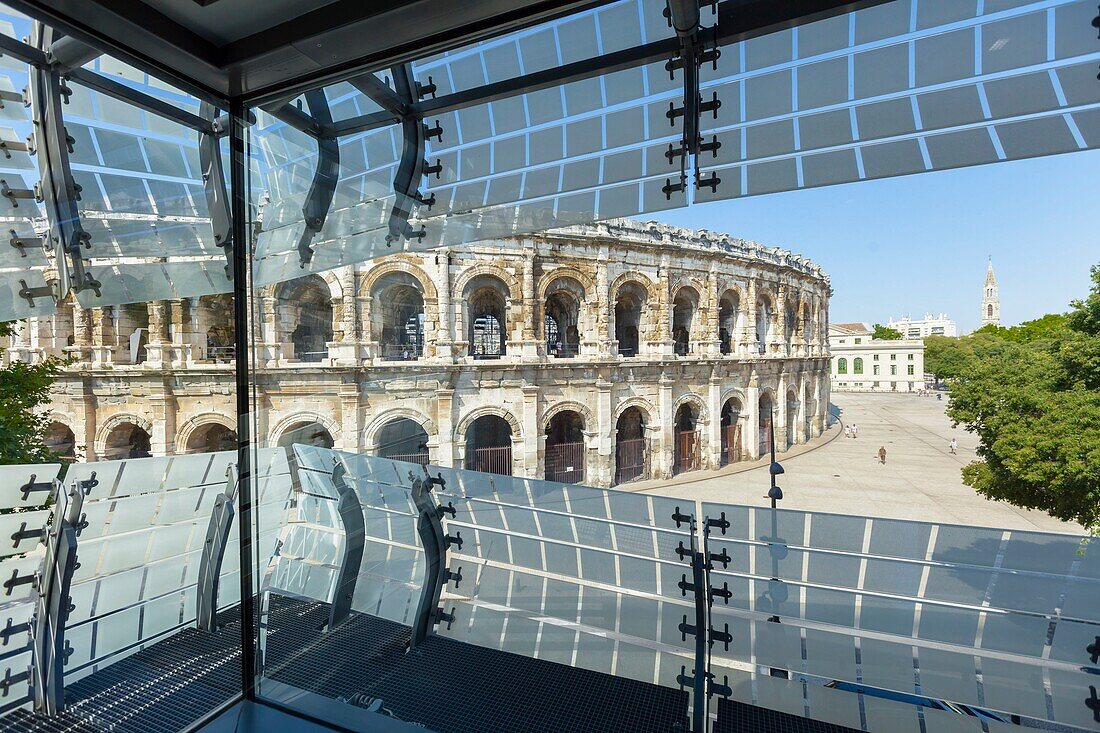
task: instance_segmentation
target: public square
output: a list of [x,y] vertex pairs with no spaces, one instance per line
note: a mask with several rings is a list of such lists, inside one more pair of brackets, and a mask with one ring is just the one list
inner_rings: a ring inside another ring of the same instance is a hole
[[[963,483],[960,469],[976,458],[977,437],[961,428],[954,429],[945,413],[947,399],[907,394],[833,393],[830,428],[819,438],[779,458],[786,472],[778,481],[784,493],[782,508],[920,520],[1012,529],[1078,533],[1083,531],[1076,524],[1059,521],[1043,513],[985,499]],[[633,489],[700,500],[765,505],[769,481],[766,460],[749,465],[737,464],[716,472],[693,472],[666,481],[651,481],[635,485]],[[842,427],[858,425],[858,438],[846,438]],[[886,465],[879,463],[877,452],[881,445],[887,449]],[[949,445],[952,436],[958,438],[958,455],[951,455]]]

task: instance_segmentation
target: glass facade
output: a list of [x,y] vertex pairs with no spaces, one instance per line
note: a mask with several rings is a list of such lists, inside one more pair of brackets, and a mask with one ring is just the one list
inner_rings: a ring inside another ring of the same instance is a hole
[[[1059,0],[960,2],[895,0],[746,39],[723,35],[724,2],[703,6],[687,42],[657,0],[620,0],[543,24],[316,87],[277,103],[199,99],[93,48],[69,69],[43,60],[62,36],[50,26],[0,8],[0,176],[6,246],[0,252],[0,321],[13,323],[3,364],[57,365],[41,434],[50,462],[0,466],[2,626],[0,730],[184,730],[243,697],[349,730],[546,730],[727,731],[754,714],[771,729],[926,733],[1097,730],[1100,549],[1092,537],[827,511],[787,510],[749,496],[715,503],[652,483],[635,492],[626,484],[781,457],[829,430],[828,275],[804,257],[738,238],[626,219],[699,204],[1080,151],[1100,147],[1100,89],[1092,3]],[[641,46],[669,52],[601,70],[600,63]],[[548,82],[550,71],[595,66]]]

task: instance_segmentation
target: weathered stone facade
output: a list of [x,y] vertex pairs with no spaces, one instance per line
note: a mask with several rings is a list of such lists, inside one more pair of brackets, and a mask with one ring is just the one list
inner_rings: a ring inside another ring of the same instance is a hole
[[[829,399],[828,314],[829,281],[818,266],[788,252],[714,234],[646,223],[619,220],[525,237],[394,256],[269,287],[258,293],[253,333],[256,406],[252,426],[261,441],[274,444],[297,425],[321,425],[339,449],[376,451],[383,426],[403,417],[422,425],[432,463],[466,465],[471,424],[484,414],[502,417],[511,433],[511,472],[541,478],[546,470],[548,424],[566,410],[583,432],[583,481],[601,487],[615,482],[620,416],[636,407],[644,440],[644,475],[663,478],[679,468],[714,468],[729,460],[756,458],[764,447],[761,406],[775,405],[775,440],[780,450],[822,433]],[[89,460],[111,454],[112,431],[128,425],[146,431],[153,455],[202,449],[211,424],[236,431],[228,296],[88,310],[65,306],[56,316],[26,322],[7,350],[11,360],[68,354],[74,361],[56,386],[50,420],[71,429],[77,454]],[[130,335],[136,326],[146,334],[131,350]]]

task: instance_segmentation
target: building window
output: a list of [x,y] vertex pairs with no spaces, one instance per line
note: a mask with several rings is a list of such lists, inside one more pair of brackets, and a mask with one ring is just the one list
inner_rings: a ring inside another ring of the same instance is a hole
[[847,374],[847,358],[839,358],[837,361],[837,374]]
[[878,376],[879,374],[879,364],[878,366],[877,364],[873,366],[873,375]]
[[854,343],[857,344],[861,344],[862,340],[861,338],[855,338]]
[[879,359],[879,355],[878,354],[874,354],[873,356],[873,360],[876,361],[880,360]]
[[910,353],[909,355],[908,353],[908,360],[913,361],[915,357],[914,358],[914,354]]
[[863,374],[864,370],[863,359],[858,357],[853,360],[853,373],[858,375],[859,374]]
[[914,366],[912,365],[908,365],[907,370],[907,372],[909,376],[913,376],[915,372]]
[[890,360],[892,361],[896,360],[896,358],[897,354],[890,354]]
[[896,376],[897,372],[897,368],[896,365],[891,365],[890,370],[891,368],[891,376]]

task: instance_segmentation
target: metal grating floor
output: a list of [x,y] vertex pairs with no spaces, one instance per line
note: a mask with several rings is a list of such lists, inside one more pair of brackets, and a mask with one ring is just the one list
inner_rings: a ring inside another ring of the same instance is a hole
[[713,733],[861,733],[856,730],[835,724],[735,701],[719,699],[717,719],[713,728]]

